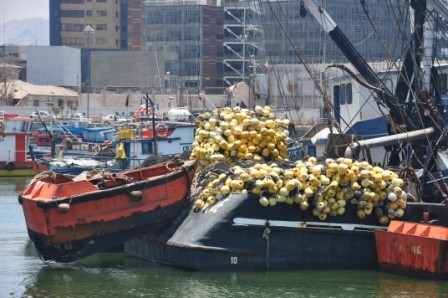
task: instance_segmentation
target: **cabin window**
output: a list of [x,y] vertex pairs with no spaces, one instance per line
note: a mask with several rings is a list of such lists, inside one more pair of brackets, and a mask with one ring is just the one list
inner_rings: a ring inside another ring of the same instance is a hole
[[352,104],[352,84],[350,83],[346,83],[348,84],[341,84],[338,89],[339,89],[339,101],[340,105],[351,104]]
[[349,82],[346,86],[346,100],[347,104],[352,104],[352,98],[353,100],[352,91],[352,84],[350,83]]
[[340,103],[341,105],[345,105],[346,103],[346,93],[345,84],[341,85],[341,86],[339,90],[339,95]]
[[142,148],[142,154],[153,154],[153,146],[152,142],[141,142]]

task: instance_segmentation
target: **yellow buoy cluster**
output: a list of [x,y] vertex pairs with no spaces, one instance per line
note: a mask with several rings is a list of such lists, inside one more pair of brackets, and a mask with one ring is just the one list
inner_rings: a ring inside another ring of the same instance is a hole
[[287,129],[290,122],[286,119],[277,119],[269,106],[262,107],[257,105],[253,111],[236,107],[232,108],[228,107],[221,108],[214,111],[201,114],[198,119],[194,141],[192,147],[191,159],[195,159],[199,160],[199,164],[204,167],[221,162],[229,164],[237,160],[244,158],[259,162],[283,160],[287,158],[287,148],[286,139],[288,135]]
[[358,218],[363,219],[367,216],[376,215],[381,224],[387,224],[390,219],[402,217],[406,208],[407,194],[403,189],[404,181],[394,172],[370,165],[368,162],[358,162],[348,158],[330,159],[325,160],[325,164],[318,164],[316,158],[312,157],[305,161],[300,160],[281,167],[275,163],[257,163],[253,166],[246,168],[236,165],[230,168],[229,175],[223,174],[211,178],[195,201],[195,207],[201,209],[208,205],[214,205],[216,201],[226,197],[233,192],[249,193],[258,197],[259,203],[266,207],[278,204],[298,205],[302,211],[311,211],[313,215],[323,221],[330,216],[344,215],[347,204],[357,205],[356,211]]

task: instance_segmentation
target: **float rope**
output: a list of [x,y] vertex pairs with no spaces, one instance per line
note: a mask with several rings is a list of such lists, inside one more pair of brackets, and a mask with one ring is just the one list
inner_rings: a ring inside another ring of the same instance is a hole
[[266,250],[265,261],[265,265],[266,269],[269,269],[269,259],[270,241],[270,235],[271,231],[269,227],[269,223],[270,222],[266,221],[265,226],[262,237],[266,239]]

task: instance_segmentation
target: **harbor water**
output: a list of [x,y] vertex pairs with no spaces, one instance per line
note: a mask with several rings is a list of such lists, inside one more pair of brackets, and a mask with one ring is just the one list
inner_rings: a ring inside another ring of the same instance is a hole
[[101,253],[69,264],[45,263],[40,260],[27,234],[22,211],[17,199],[18,195],[31,179],[22,178],[0,178],[0,298],[7,297],[190,297],[198,298],[223,297],[342,297],[448,297],[448,282],[406,277],[377,271],[301,271],[279,272],[202,272],[188,271],[160,266],[120,252]]

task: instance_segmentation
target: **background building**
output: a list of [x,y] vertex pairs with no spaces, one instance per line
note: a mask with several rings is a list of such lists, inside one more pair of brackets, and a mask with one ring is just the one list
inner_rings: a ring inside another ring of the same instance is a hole
[[[52,45],[66,45],[82,49],[81,59],[83,92],[89,89],[96,93],[95,88],[136,87],[146,83],[146,87],[164,87],[185,102],[183,98],[206,91],[220,93],[226,88],[243,81],[249,86],[249,97],[263,100],[267,103],[277,103],[279,98],[285,97],[293,102],[302,95],[300,101],[311,106],[319,106],[319,104],[308,104],[312,97],[296,90],[305,80],[300,71],[291,66],[305,63],[310,64],[336,62],[343,63],[348,61],[340,50],[299,1],[208,0],[50,0],[50,33]],[[410,35],[410,14],[405,12],[410,1],[388,1],[318,0],[319,5],[325,8],[358,51],[368,62],[394,60],[405,51]],[[436,46],[439,52],[447,56],[446,41],[440,40]],[[105,71],[111,67],[99,65],[102,63],[121,66],[115,71]],[[265,86],[272,86],[272,80],[278,81],[273,85],[282,87],[275,92]],[[143,59],[140,67],[133,67],[136,57]],[[131,52],[163,53],[148,56]],[[261,77],[264,81],[264,87],[258,85]],[[91,27],[91,31],[85,32],[87,24]],[[111,56],[122,61],[107,59]],[[118,71],[127,74],[119,76]],[[117,86],[103,86],[109,83]],[[150,67],[145,74],[143,69]],[[274,95],[277,99],[269,101]],[[94,50],[96,55],[89,55]]]
[[[78,105],[78,100],[79,96],[78,93],[69,89],[57,86],[48,86],[36,85],[18,80],[11,80],[6,83],[0,83],[0,94],[9,93],[10,101],[9,106],[14,106],[13,112],[23,116],[24,115],[28,115],[36,109],[45,110],[49,107],[48,103],[51,103],[54,107],[54,111],[67,113],[76,109]],[[0,101],[0,105],[4,105],[5,101]]]
[[127,6],[128,15],[127,30],[127,36],[128,38],[127,43],[127,47],[129,51],[140,51],[142,50],[141,46],[142,42],[142,4],[143,0],[127,0],[128,5]]
[[124,52],[97,51],[92,53],[91,60],[91,67],[92,85],[96,88],[124,89],[126,91],[130,88],[138,88],[142,89],[153,88],[160,90],[165,88],[166,80],[164,75],[165,71],[163,62],[159,65],[158,61],[165,61],[164,52],[140,52],[142,51]]
[[94,49],[126,49],[127,43],[127,5],[126,1],[88,0],[50,0],[50,45],[56,46],[65,45],[78,48],[86,48],[87,44],[84,30],[86,25],[90,25],[94,31],[94,35],[88,47]]
[[81,75],[80,49],[63,46],[30,46],[24,47],[26,50],[27,68],[26,66],[27,82],[39,85],[45,85],[66,86],[75,89],[80,85]]
[[[147,51],[163,51],[165,55],[165,67],[168,87],[179,89],[182,95],[187,91],[198,94],[200,90],[212,87],[219,87],[223,86],[222,77],[223,72],[222,61],[223,55],[222,51],[223,37],[223,14],[222,7],[218,6],[215,0],[191,0],[187,1],[171,0],[166,1],[156,0],[148,0],[143,2],[142,11],[142,50]],[[223,92],[223,87],[218,92]]]
[[[341,0],[322,0],[318,2],[329,14],[359,52],[368,61],[380,61],[388,59],[396,59],[402,52],[410,38],[410,14],[404,14],[410,4],[406,1],[381,1],[371,0],[363,1]],[[302,58],[306,63],[348,62],[346,58],[336,45],[305,7],[296,1],[288,1],[275,2],[267,1],[260,2],[260,11],[259,26],[263,32],[263,46],[270,63],[281,64],[300,63]]]
[[59,46],[64,45],[82,49],[81,56],[82,71],[81,80],[86,86],[90,77],[90,53],[94,50],[126,50],[128,37],[127,32],[128,28],[127,24],[128,20],[128,6],[126,1],[90,0],[50,0],[50,46]]

